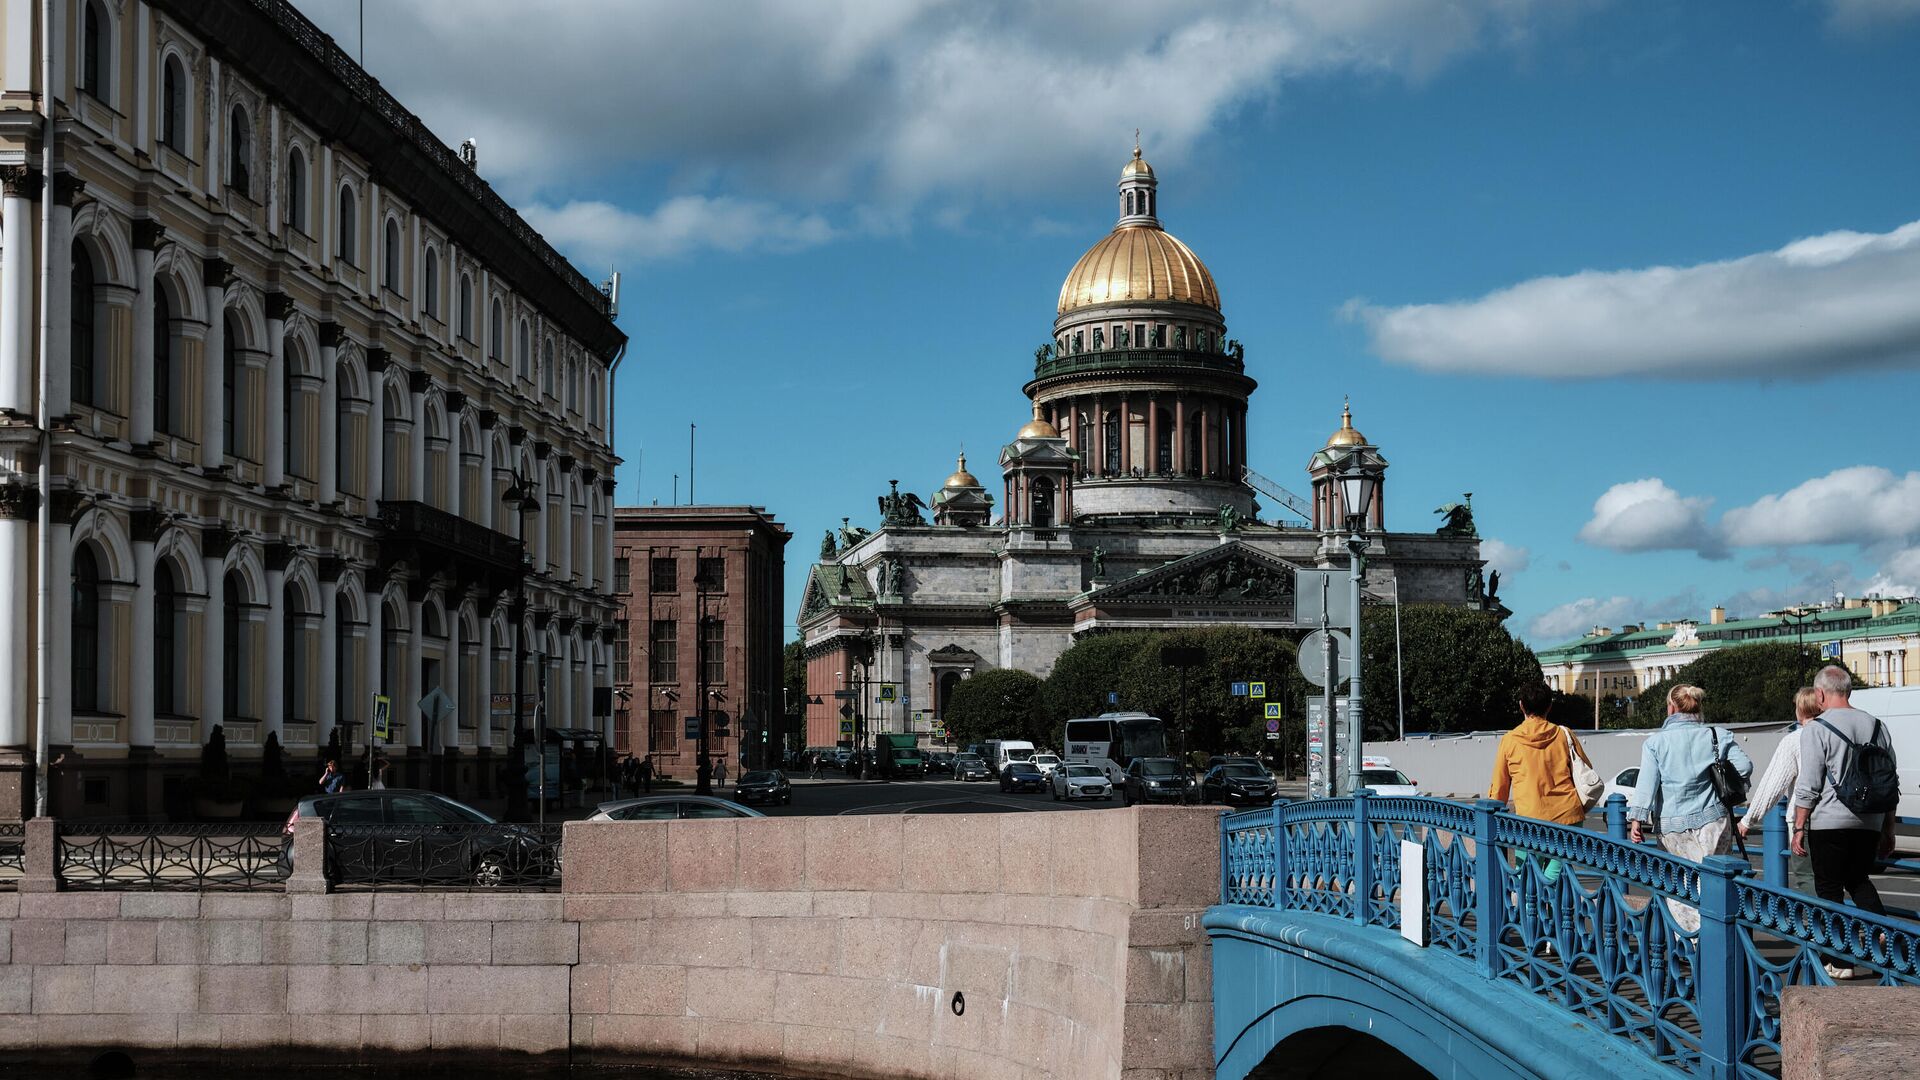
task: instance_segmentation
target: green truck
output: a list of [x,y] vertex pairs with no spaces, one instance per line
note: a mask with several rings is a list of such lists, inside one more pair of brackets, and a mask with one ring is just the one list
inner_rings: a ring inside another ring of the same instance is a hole
[[916,736],[911,734],[880,734],[875,737],[875,761],[878,772],[883,778],[894,779],[911,777],[920,779],[925,773],[925,764],[919,749]]

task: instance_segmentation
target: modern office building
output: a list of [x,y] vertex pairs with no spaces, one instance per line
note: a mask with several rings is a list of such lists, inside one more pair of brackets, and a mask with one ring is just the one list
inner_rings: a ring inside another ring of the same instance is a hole
[[471,155],[449,148],[291,5],[222,0],[56,0],[44,58],[38,3],[7,3],[0,36],[0,592],[0,816],[29,810],[36,767],[50,767],[52,809],[63,815],[185,816],[199,796],[247,797],[244,787],[198,776],[202,747],[219,728],[237,774],[259,769],[271,743],[304,780],[327,748],[362,751],[376,693],[391,699],[390,780],[467,793],[489,785],[515,734],[512,691],[541,684],[531,658],[546,657],[550,724],[606,732],[590,705],[610,675],[613,498],[609,379],[625,347],[608,294],[570,267],[482,178]]

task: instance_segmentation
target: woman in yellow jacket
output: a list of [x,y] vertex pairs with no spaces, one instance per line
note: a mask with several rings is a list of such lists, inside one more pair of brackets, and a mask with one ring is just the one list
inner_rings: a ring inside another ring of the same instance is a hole
[[[1514,814],[1572,826],[1584,824],[1587,809],[1572,776],[1572,753],[1591,765],[1583,747],[1570,731],[1548,721],[1545,716],[1551,706],[1552,692],[1543,682],[1522,686],[1518,698],[1524,721],[1502,737],[1498,747],[1487,797],[1502,802],[1511,800]],[[1550,884],[1561,874],[1562,863],[1556,858],[1547,864],[1542,876]]]

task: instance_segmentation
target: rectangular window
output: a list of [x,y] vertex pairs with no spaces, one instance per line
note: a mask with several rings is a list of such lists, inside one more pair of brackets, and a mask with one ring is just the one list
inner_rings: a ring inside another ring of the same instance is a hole
[[613,681],[617,684],[630,683],[629,647],[629,621],[624,619],[617,619],[615,623],[615,629],[613,647]]
[[696,586],[706,591],[725,591],[725,561],[724,557],[700,557],[697,564]]
[[615,559],[614,564],[614,593],[619,594],[631,593],[630,572],[630,563],[627,557],[622,556]]
[[655,753],[677,753],[679,737],[678,713],[671,709],[657,709],[651,711],[649,721],[651,729],[650,750]]
[[672,593],[678,590],[677,559],[670,557],[652,557],[650,567],[650,590],[655,593]]
[[1133,340],[1135,347],[1145,347],[1149,344],[1147,334],[1146,324],[1142,323],[1134,323]]
[[705,682],[711,686],[725,684],[725,622],[717,618],[709,618],[702,624],[703,677]]
[[677,663],[677,623],[672,620],[656,620],[652,623],[650,639],[649,672],[650,681],[654,683],[670,684],[678,682]]

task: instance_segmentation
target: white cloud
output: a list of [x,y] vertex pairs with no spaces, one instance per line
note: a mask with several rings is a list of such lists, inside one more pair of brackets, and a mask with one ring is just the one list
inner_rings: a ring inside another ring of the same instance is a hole
[[1827,0],[1830,24],[1837,29],[1852,31],[1868,30],[1885,24],[1920,15],[1920,0]]
[[1897,541],[1920,535],[1920,471],[1901,476],[1879,466],[1853,466],[1811,479],[1781,494],[1764,496],[1748,506],[1727,510],[1719,527],[1728,545],[1783,547],[1804,544],[1851,543],[1864,545],[1884,541]]
[[1706,520],[1706,511],[1712,500],[1702,497],[1683,497],[1658,478],[1649,478],[1613,485],[1594,502],[1592,518],[1581,528],[1578,538],[1587,543],[1617,551],[1694,550],[1715,558],[1723,553]]
[[524,217],[554,244],[588,265],[632,259],[663,259],[708,249],[734,253],[750,251],[794,252],[826,243],[835,236],[835,229],[819,214],[795,215],[769,203],[718,196],[683,195],[666,200],[650,213],[635,213],[603,201],[573,201],[557,208],[535,203],[524,208]]
[[1774,251],[1692,266],[1581,273],[1529,280],[1470,301],[1385,307],[1354,299],[1342,311],[1366,325],[1375,352],[1391,361],[1446,373],[1582,378],[1621,376],[1712,378],[1751,376],[1822,376],[1864,368],[1920,365],[1920,221],[1880,234],[1840,231],[1799,240]]
[[1498,570],[1505,578],[1526,570],[1530,567],[1530,550],[1526,547],[1508,544],[1496,538],[1483,538],[1480,544],[1480,555],[1487,562],[1489,570]]
[[1880,570],[1860,591],[1861,595],[1878,595],[1895,598],[1920,597],[1920,547],[1911,547],[1896,552],[1883,563]]
[[[572,0],[529,17],[523,0],[368,5],[368,66],[408,105],[448,141],[478,137],[482,172],[524,195],[585,174],[637,166],[668,171],[677,190],[729,191],[796,205],[819,197],[910,201],[943,191],[971,200],[1001,198],[1010,178],[1026,189],[1112,171],[1122,161],[1137,126],[1155,162],[1186,160],[1201,137],[1233,110],[1270,99],[1283,79],[1342,69],[1422,76],[1471,51],[1524,44],[1538,27],[1593,5],[1539,0],[1228,0],[1203,6],[1144,0],[850,0],[633,3],[629,0]],[[353,53],[358,45],[353,0],[302,0],[302,8]]]
[[1615,596],[1605,599],[1586,597],[1556,606],[1536,617],[1529,623],[1528,638],[1543,644],[1558,644],[1582,635],[1595,626],[1605,626],[1617,629],[1642,608],[1642,601],[1628,596]]

